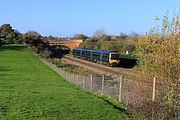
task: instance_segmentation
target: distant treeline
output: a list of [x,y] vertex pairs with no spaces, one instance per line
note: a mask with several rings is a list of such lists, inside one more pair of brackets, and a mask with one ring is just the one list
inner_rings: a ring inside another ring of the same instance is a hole
[[39,32],[33,31],[28,31],[27,33],[23,34],[18,31],[13,29],[10,24],[4,24],[0,26],[0,47],[5,44],[27,44],[31,47],[33,51],[40,55],[44,57],[62,57],[63,54],[68,52],[69,51],[68,49],[64,49],[64,47],[60,46],[49,46],[47,39],[54,39],[63,40],[66,38],[59,38],[51,36],[43,36],[38,33]]
[[[75,34],[71,39],[75,38],[82,39],[83,39],[83,43],[81,43],[79,47],[84,48],[98,49],[107,50],[116,50],[122,53],[125,53],[126,51],[133,52],[135,48],[135,46],[138,40],[138,34],[134,32],[132,34],[128,35],[122,33],[121,32],[119,36],[107,35],[104,31],[103,29],[100,29],[95,31],[92,37],[87,36],[83,34]],[[33,31],[29,31],[23,34],[18,31],[13,29],[10,24],[4,24],[0,26],[0,46],[2,46],[4,44],[24,43],[28,44],[38,53],[40,53],[46,49],[47,49],[48,44],[47,40],[49,39],[62,40],[67,40],[70,38],[62,38],[51,36],[53,35],[47,36],[43,36],[38,33],[39,32]],[[52,48],[53,47],[49,48],[52,49]]]
[[118,36],[109,35],[105,34],[106,33],[102,31],[104,30],[97,30],[96,32],[95,30],[93,37],[86,37],[86,38],[82,44],[80,44],[80,47],[83,48],[99,49],[104,50],[116,50],[120,52],[121,53],[125,53],[126,51],[130,52],[134,52],[136,44],[137,44],[138,39],[139,35],[137,33],[133,32],[133,33],[129,35],[123,34],[125,33],[120,33],[120,35]]

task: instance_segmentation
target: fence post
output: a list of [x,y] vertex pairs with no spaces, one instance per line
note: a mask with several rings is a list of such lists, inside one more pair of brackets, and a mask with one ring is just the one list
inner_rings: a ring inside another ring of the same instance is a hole
[[153,81],[153,88],[152,101],[156,100],[155,99],[155,91],[156,87],[155,89],[156,85],[156,78],[154,76]]
[[93,75],[91,73],[90,78],[90,88],[93,92]]
[[83,87],[85,90],[85,76],[82,76],[83,80]]
[[119,82],[119,102],[122,102],[122,82],[124,78],[124,77],[123,73],[120,77]]
[[76,75],[74,73],[74,84],[76,81]]
[[102,78],[102,91],[100,92],[104,93],[104,85],[105,75],[103,73]]

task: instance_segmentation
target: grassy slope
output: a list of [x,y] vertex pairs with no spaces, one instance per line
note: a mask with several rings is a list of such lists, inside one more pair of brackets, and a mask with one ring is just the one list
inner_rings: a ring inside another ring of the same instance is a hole
[[104,100],[92,95],[78,87],[70,83],[63,78],[59,76],[44,64],[35,57],[28,49],[23,46],[13,46],[11,47],[4,47],[4,49],[0,50],[0,119],[10,119],[17,120],[28,119],[38,119],[42,120],[47,119],[51,120],[55,119],[68,120],[92,119],[103,120],[123,119],[127,119],[127,116],[122,112],[114,107]]

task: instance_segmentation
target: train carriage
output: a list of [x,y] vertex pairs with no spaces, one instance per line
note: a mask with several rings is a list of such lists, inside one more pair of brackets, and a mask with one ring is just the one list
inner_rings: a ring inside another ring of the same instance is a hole
[[90,60],[96,62],[100,62],[106,64],[108,64],[112,66],[117,66],[119,64],[120,60],[120,55],[117,51],[113,50],[98,50],[90,49],[80,48],[76,48],[74,49],[73,50],[73,54],[76,58],[77,57],[84,59]]

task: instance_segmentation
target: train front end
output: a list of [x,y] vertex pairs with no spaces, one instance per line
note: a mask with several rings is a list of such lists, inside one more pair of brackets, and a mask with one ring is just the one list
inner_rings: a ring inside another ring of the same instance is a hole
[[109,64],[112,66],[118,66],[120,62],[120,54],[116,52],[111,52],[109,55]]

